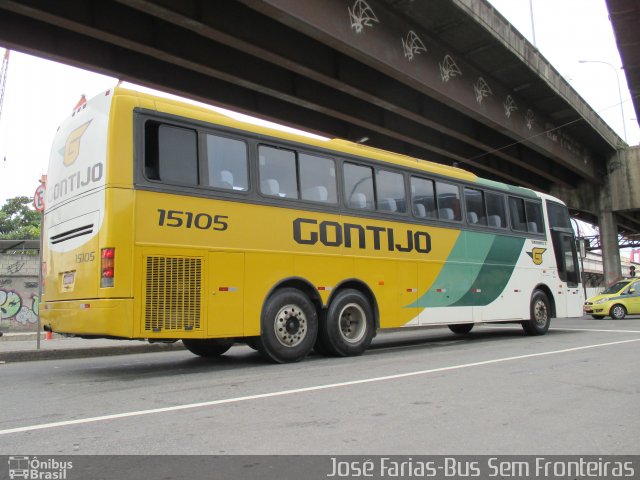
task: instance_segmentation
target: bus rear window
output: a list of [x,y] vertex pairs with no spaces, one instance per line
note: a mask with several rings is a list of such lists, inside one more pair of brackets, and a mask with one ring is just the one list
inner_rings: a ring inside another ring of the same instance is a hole
[[147,122],[145,129],[145,176],[150,179],[157,180],[167,183],[174,183],[192,185],[198,185],[198,163],[197,134],[195,130],[151,122]]

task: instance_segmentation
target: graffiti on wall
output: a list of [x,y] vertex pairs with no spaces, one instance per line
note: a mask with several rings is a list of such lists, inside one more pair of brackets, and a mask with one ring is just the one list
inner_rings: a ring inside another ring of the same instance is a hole
[[0,320],[5,321],[15,322],[21,325],[33,324],[37,322],[38,311],[39,307],[39,297],[35,294],[31,294],[30,298],[25,300],[19,293],[11,290],[0,289]]
[[15,274],[21,271],[23,267],[24,267],[26,262],[22,261],[18,261],[16,262],[11,264],[6,267],[6,272],[9,274]]

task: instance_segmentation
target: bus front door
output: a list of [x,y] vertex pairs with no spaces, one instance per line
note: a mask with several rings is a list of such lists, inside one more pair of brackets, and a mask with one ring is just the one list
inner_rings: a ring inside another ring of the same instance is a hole
[[583,300],[580,287],[580,273],[575,238],[572,232],[561,229],[552,228],[552,237],[558,271],[559,282],[558,289],[558,297],[556,301],[556,313],[558,317],[571,316],[581,316]]

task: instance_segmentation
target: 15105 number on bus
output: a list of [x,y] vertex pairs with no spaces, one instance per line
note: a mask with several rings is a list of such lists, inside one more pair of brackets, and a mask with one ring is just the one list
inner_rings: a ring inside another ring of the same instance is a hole
[[205,213],[197,213],[185,211],[158,209],[159,216],[158,225],[162,226],[178,228],[194,228],[202,230],[207,230],[211,229],[219,231],[225,231],[228,227],[228,216],[220,215],[212,215]]

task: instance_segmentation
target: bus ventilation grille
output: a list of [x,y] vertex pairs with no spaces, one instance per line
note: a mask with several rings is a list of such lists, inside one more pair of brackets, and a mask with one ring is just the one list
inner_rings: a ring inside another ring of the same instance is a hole
[[154,332],[167,331],[191,331],[200,329],[201,323],[202,258],[196,258],[148,256],[146,260],[146,292],[145,315],[145,330]]

